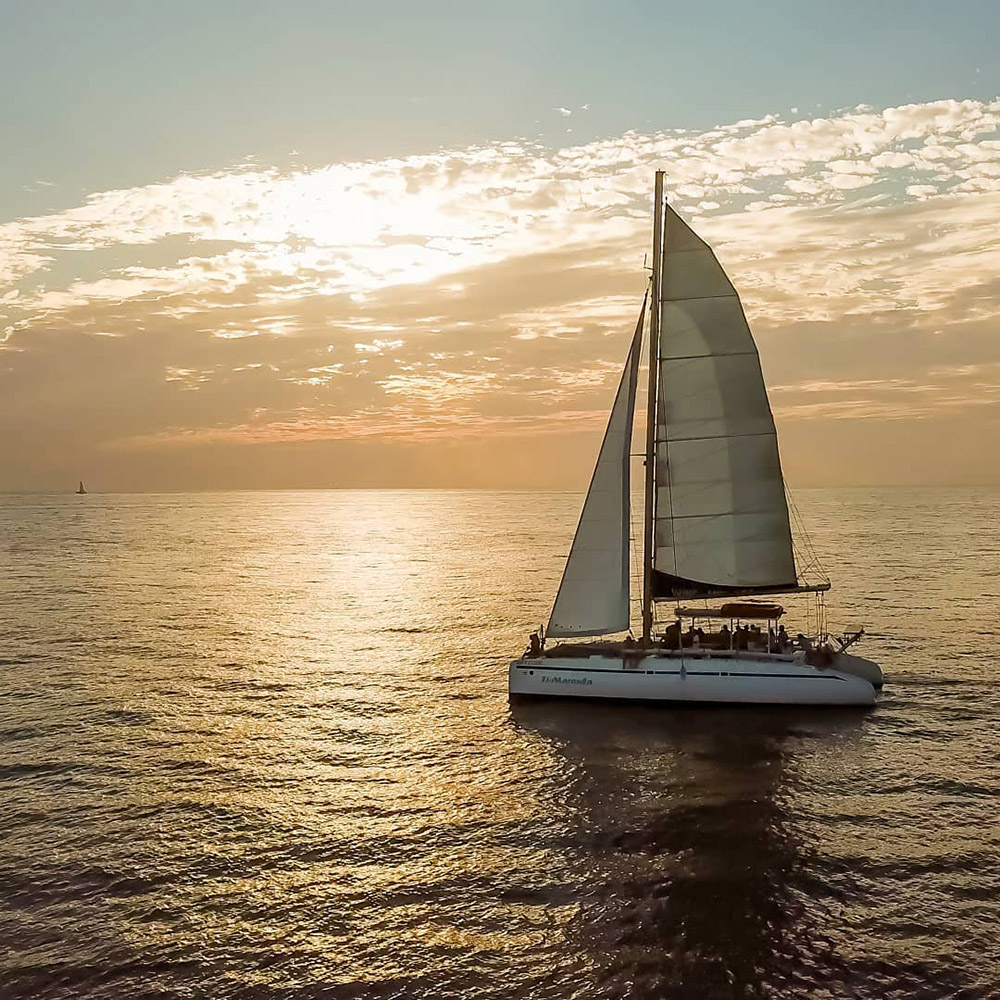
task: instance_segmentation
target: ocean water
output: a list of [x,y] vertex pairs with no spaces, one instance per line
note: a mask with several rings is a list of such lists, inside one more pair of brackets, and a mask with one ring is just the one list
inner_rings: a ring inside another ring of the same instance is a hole
[[571,493],[345,492],[124,495],[6,495],[0,501],[0,995],[6,998],[247,998],[1000,997],[1000,492],[985,490],[856,490],[802,492],[797,505],[835,587],[829,602],[832,621],[868,626],[860,652],[882,662],[889,681],[874,711],[638,708],[555,701],[508,706],[505,666],[548,612],[581,499]]

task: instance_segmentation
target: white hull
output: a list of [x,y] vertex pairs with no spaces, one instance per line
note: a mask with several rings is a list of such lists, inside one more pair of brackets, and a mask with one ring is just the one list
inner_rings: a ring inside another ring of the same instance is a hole
[[790,658],[653,654],[645,657],[631,653],[625,660],[604,655],[585,657],[524,657],[511,663],[509,674],[510,695],[572,697],[694,703],[822,705],[830,706],[873,705],[876,693],[871,682],[854,674],[811,666]]
[[841,651],[834,658],[832,665],[835,670],[858,676],[870,682],[876,689],[880,689],[883,685],[884,680],[883,673],[879,665],[871,660]]

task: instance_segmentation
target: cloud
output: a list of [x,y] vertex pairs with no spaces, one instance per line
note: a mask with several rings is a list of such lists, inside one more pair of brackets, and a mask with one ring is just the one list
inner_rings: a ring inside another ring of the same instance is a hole
[[[522,141],[291,171],[244,166],[92,195],[81,206],[0,224],[0,419],[25,428],[19,474],[42,478],[63,453],[53,443],[66,434],[93,453],[135,454],[143,448],[313,440],[460,442],[484,435],[578,439],[581,469],[602,421],[644,289],[652,171],[665,169],[670,201],[714,245],[740,291],[756,332],[782,426],[819,420],[934,419],[981,411],[996,395],[979,385],[995,360],[1000,280],[1000,102],[947,101],[787,121],[773,115],[703,130],[636,133],[555,150]],[[946,380],[926,373],[950,366],[962,371]]]

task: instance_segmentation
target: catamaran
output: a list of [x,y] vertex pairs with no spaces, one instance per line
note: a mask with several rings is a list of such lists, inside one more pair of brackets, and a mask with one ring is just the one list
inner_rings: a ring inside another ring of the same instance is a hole
[[[871,705],[882,682],[881,668],[872,661],[847,652],[864,630],[836,637],[827,632],[821,603],[830,581],[809,583],[799,578],[775,428],[756,347],[738,295],[712,250],[663,199],[663,171],[655,174],[651,288],[643,301],[598,458],[547,627],[532,635],[529,647],[508,669],[511,696],[559,696],[675,702],[823,705]],[[647,305],[649,315],[641,639],[631,638],[629,576],[631,439]],[[814,594],[819,609],[816,632],[791,638],[781,622],[786,610],[773,599],[782,594]],[[673,622],[664,626],[656,620],[657,605],[674,602]],[[623,641],[592,640],[629,631]],[[765,595],[767,602],[745,600]]]
[[78,488],[76,492],[77,495],[83,495],[87,493],[82,480],[79,483]]

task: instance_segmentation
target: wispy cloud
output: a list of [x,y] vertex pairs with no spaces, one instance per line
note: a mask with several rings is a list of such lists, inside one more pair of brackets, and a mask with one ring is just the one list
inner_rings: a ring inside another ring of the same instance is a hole
[[[556,150],[521,142],[293,171],[240,167],[94,195],[72,209],[0,224],[0,418],[26,426],[25,462],[87,401],[89,446],[139,449],[163,441],[178,443],[335,439],[466,440],[471,427],[479,434],[589,434],[599,425],[643,291],[652,170],[666,169],[670,200],[715,246],[741,292],[758,337],[782,426],[821,417],[934,419],[941,412],[982,411],[998,351],[994,328],[1000,316],[1000,102],[943,101],[881,110],[860,107],[832,117],[792,120],[769,116],[704,130],[638,133]],[[925,374],[950,367],[959,372],[946,379]]]

